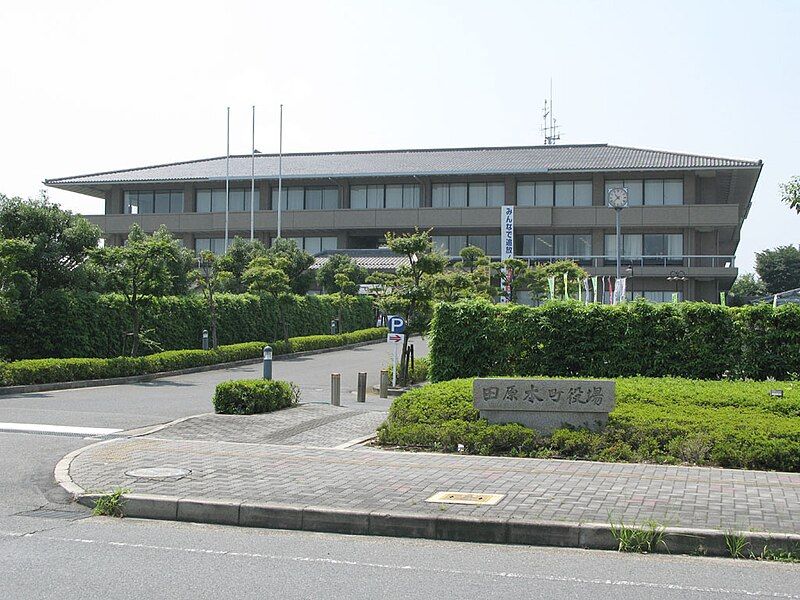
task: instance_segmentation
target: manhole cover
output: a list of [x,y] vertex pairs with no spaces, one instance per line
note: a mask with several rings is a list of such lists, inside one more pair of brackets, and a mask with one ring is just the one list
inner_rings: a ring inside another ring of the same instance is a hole
[[124,474],[129,477],[148,479],[179,479],[188,476],[191,472],[190,470],[178,468],[160,467],[156,467],[152,468],[141,468],[128,471]]
[[502,494],[480,493],[448,492],[439,492],[427,499],[426,502],[437,503],[468,504],[466,505],[495,505],[506,495]]

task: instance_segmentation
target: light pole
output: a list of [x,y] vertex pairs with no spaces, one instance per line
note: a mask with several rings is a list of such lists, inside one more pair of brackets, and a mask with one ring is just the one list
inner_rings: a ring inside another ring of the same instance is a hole
[[[616,240],[616,279],[614,292],[616,296],[619,292],[619,282],[621,274],[621,255],[622,249],[621,226],[621,211],[628,207],[628,189],[624,187],[616,187],[607,189],[607,206],[615,210]],[[615,298],[615,304],[620,300]]]
[[678,292],[679,281],[684,281],[687,279],[685,271],[680,270],[678,271],[671,271],[666,279],[669,281],[674,281],[676,288],[676,295]]

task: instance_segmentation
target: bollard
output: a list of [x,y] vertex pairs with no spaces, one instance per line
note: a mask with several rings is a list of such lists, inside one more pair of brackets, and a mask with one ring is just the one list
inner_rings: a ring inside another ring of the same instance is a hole
[[332,319],[330,323],[330,331],[331,335],[334,335],[338,333],[338,324],[337,319]]
[[389,378],[388,371],[389,370],[385,369],[380,371],[380,398],[388,398]]
[[208,330],[204,329],[202,333],[202,349],[204,350],[208,350],[209,348],[209,337]]
[[340,381],[341,377],[339,373],[331,373],[331,405],[336,406],[340,406]]
[[364,403],[366,400],[367,374],[366,372],[359,372],[358,375],[357,398],[357,402]]
[[273,352],[271,346],[264,346],[263,351],[263,379],[268,380],[272,380],[272,358]]

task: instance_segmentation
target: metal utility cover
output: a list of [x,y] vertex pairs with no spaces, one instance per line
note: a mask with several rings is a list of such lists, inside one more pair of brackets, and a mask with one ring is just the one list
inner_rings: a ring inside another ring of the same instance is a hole
[[487,505],[492,506],[498,504],[500,500],[504,498],[505,494],[477,493],[455,492],[438,492],[426,500],[426,502],[437,503],[463,504],[470,505]]
[[163,467],[154,467],[150,468],[140,468],[132,470],[126,472],[125,475],[129,477],[144,479],[164,479],[175,480],[180,479],[189,475],[191,471],[187,469]]

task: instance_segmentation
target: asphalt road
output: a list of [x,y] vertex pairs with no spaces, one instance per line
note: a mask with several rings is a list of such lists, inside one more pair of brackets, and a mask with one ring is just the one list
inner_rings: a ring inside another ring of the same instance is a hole
[[[731,598],[756,595],[800,599],[800,565],[684,557],[628,555],[605,552],[505,546],[248,529],[178,523],[90,517],[85,509],[72,504],[53,479],[53,467],[63,455],[92,441],[81,437],[0,432],[0,598],[23,599],[62,598],[67,595],[137,598],[391,598]],[[0,397],[0,421],[129,429],[211,410],[210,397],[216,382],[233,377],[259,377],[259,366],[177,377],[140,384]],[[275,362],[274,377],[293,380],[302,387],[306,401],[328,401],[329,372],[342,372],[342,404],[355,405],[356,372],[366,370],[373,384],[387,359],[383,345]],[[373,395],[364,408],[386,406]]]

